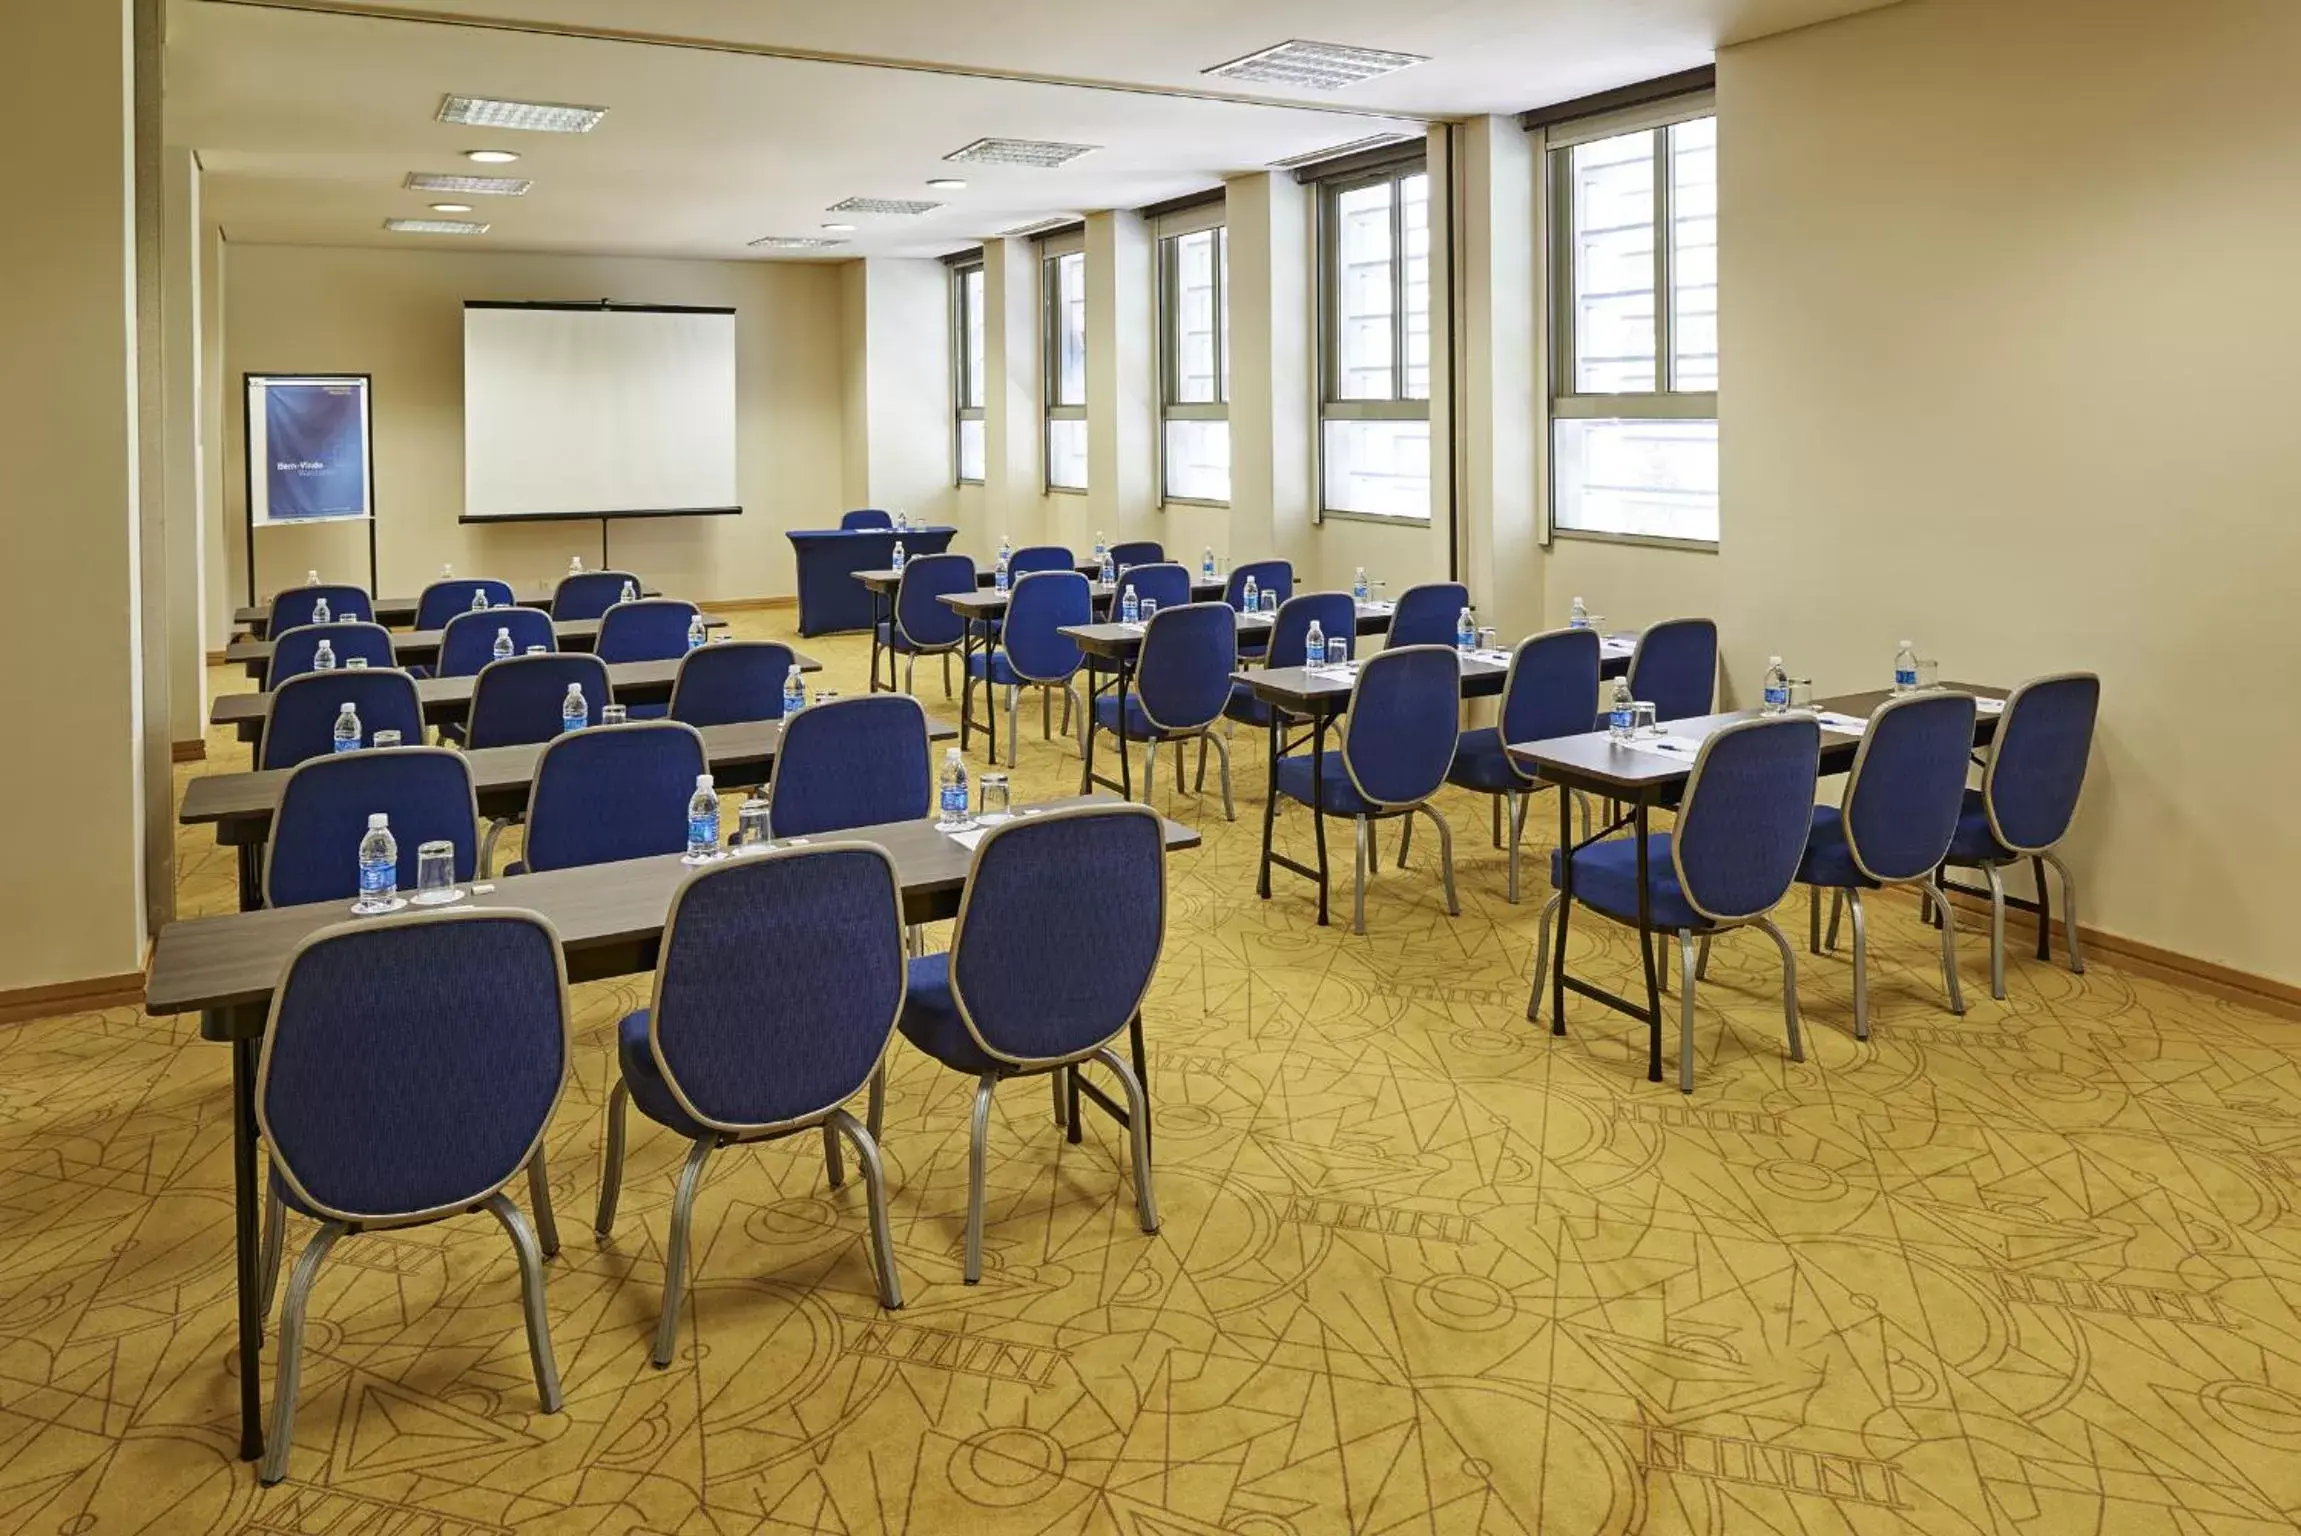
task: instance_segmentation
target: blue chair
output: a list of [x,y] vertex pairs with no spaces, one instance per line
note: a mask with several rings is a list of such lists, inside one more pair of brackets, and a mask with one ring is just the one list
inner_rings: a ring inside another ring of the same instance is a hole
[[1109,554],[1115,569],[1124,571],[1140,566],[1164,563],[1167,558],[1159,541],[1126,541],[1109,546]]
[[[700,733],[694,727],[664,719],[585,729],[550,740],[537,759],[525,818],[527,828],[523,860],[505,869],[510,875],[622,861],[683,852],[687,841],[686,809],[709,762]],[[491,869],[496,828],[491,828],[481,867]]]
[[[1785,1026],[1791,1060],[1804,1060],[1797,1003],[1794,951],[1768,914],[1790,890],[1802,861],[1811,824],[1819,757],[1819,725],[1808,715],[1739,719],[1706,737],[1686,785],[1674,832],[1651,833],[1647,839],[1649,912],[1655,929],[1677,934],[1682,970],[1680,1088],[1692,1092],[1694,1063],[1694,997],[1698,975],[1694,941],[1742,926],[1760,927],[1783,954]],[[1637,839],[1624,836],[1587,846],[1573,856],[1573,894],[1578,904],[1628,927],[1638,924]],[[1562,898],[1555,892],[1541,911],[1529,1019],[1537,1018],[1550,951],[1549,930]],[[1553,849],[1551,868],[1554,887],[1563,880],[1563,858]]]
[[1976,715],[1974,699],[1963,693],[1926,692],[1894,696],[1871,714],[1840,806],[1816,806],[1797,880],[1809,887],[1809,945],[1816,954],[1822,951],[1819,894],[1824,886],[1834,891],[1827,948],[1835,949],[1840,905],[1850,904],[1852,915],[1855,1036],[1869,1038],[1865,911],[1861,893],[1896,884],[1916,884],[1942,917],[1942,971],[1952,1013],[1964,1014],[1954,946],[1955,921],[1934,872],[1949,850],[1963,804]]
[[1099,1061],[1119,1079],[1127,1100],[1139,1225],[1146,1234],[1159,1229],[1150,1165],[1150,1108],[1142,1075],[1110,1043],[1138,1020],[1163,947],[1166,911],[1164,836],[1159,816],[1143,806],[1099,803],[1002,823],[977,848],[948,953],[912,959],[899,1028],[912,1045],[948,1068],[975,1076],[963,1277],[977,1284],[982,1267],[987,1131],[993,1092],[1002,1078],[1055,1072],[1059,1104],[1062,1081],[1088,1060]]
[[[1257,582],[1258,607],[1261,592],[1276,592],[1278,604],[1282,607],[1293,595],[1294,586],[1291,562],[1280,559],[1265,559],[1234,566],[1226,580],[1224,601],[1234,609],[1243,609],[1245,580],[1250,576]],[[1268,646],[1267,638],[1241,639],[1240,652],[1242,660],[1254,661],[1263,659]],[[1326,627],[1326,633],[1354,637],[1356,617],[1354,607],[1341,631]],[[1298,660],[1277,665],[1300,665]]]
[[770,641],[728,641],[698,648],[687,653],[675,676],[668,710],[669,718],[696,726],[776,720],[783,718],[783,685],[796,657],[788,646]]
[[1118,579],[1112,602],[1112,618],[1117,618],[1120,601],[1126,588],[1132,586],[1139,600],[1149,599],[1156,602],[1160,610],[1185,606],[1192,601],[1191,576],[1181,565],[1169,563],[1147,563],[1124,568]]
[[327,642],[337,669],[349,670],[351,661],[358,659],[375,668],[394,668],[397,664],[389,631],[371,622],[358,621],[342,623],[309,624],[275,634],[264,687],[275,690],[286,680],[316,670],[315,659],[320,643]]
[[932,777],[925,711],[910,695],[884,694],[835,699],[806,709],[786,721],[774,767],[770,809],[771,829],[776,838],[814,835],[925,818],[932,804]]
[[[1459,787],[1490,796],[1497,815],[1508,806],[1508,901],[1515,905],[1520,899],[1520,849],[1530,796],[1547,785],[1506,753],[1505,746],[1585,733],[1597,703],[1601,665],[1601,642],[1596,630],[1566,628],[1526,638],[1513,653],[1505,681],[1498,726],[1462,731],[1448,780]],[[1585,841],[1589,838],[1591,816],[1588,798],[1578,792]],[[1496,841],[1502,840],[1498,821]]]
[[[1365,934],[1365,886],[1375,860],[1370,835],[1373,824],[1421,812],[1433,822],[1439,834],[1443,883],[1448,916],[1460,915],[1452,862],[1450,829],[1431,801],[1445,783],[1455,754],[1460,712],[1460,665],[1453,646],[1411,646],[1380,651],[1361,664],[1343,727],[1340,749],[1326,751],[1322,765],[1305,752],[1280,758],[1272,793],[1310,808],[1314,815],[1352,818],[1355,831],[1354,934]],[[1399,864],[1405,866],[1408,845],[1402,838]],[[1322,839],[1320,880],[1325,882]]]
[[427,585],[420,594],[413,629],[420,631],[443,631],[456,616],[472,611],[476,594],[485,593],[489,609],[509,608],[517,602],[514,591],[508,582],[482,578],[442,578]]
[[989,689],[1006,688],[1010,768],[1017,763],[1019,700],[1023,687],[1041,689],[1046,737],[1053,736],[1051,701],[1058,687],[1065,698],[1064,730],[1067,735],[1076,698],[1071,681],[1085,659],[1077,644],[1059,632],[1064,627],[1093,622],[1091,588],[1086,578],[1068,567],[1037,571],[1027,574],[1013,586],[999,648],[971,654],[962,711],[978,679]]
[[2040,908],[2040,958],[2050,958],[2049,918],[2043,908],[2046,892],[2042,866],[2050,863],[2059,876],[2063,899],[2064,941],[2071,972],[2084,972],[2074,882],[2067,866],[2054,850],[2069,829],[2084,782],[2100,697],[2100,679],[2093,673],[2066,673],[2035,679],[2018,687],[2008,699],[1991,744],[1980,790],[1967,792],[1945,864],[1983,870],[1991,892],[1991,981],[1993,998],[2004,999],[2004,866],[2026,856],[2035,859]]
[[533,646],[548,652],[557,651],[556,632],[550,616],[541,609],[515,606],[462,613],[448,620],[443,629],[436,669],[438,677],[475,676],[495,659],[494,648],[498,632],[508,632],[514,655],[526,655]]
[[[1719,640],[1715,621],[1703,617],[1663,620],[1642,631],[1634,649],[1627,676],[1634,700],[1655,703],[1657,722],[1700,717],[1714,712]],[[1604,729],[1607,723],[1603,711],[1593,710],[1593,729]]]
[[374,602],[365,589],[351,584],[322,584],[291,587],[275,594],[266,621],[266,634],[276,636],[291,629],[315,623],[315,605],[324,599],[330,607],[329,622],[341,622],[348,618],[363,622],[374,622]]
[[977,584],[973,560],[964,554],[917,555],[906,563],[896,591],[892,620],[878,623],[875,642],[907,657],[903,690],[912,691],[916,658],[923,653],[942,656],[946,697],[950,694],[949,657],[960,649],[965,637],[965,619],[940,600],[943,596],[975,592]]
[[[530,1357],[543,1413],[556,1414],[564,1404],[548,1334],[543,1257],[556,1248],[542,1140],[565,1086],[570,1050],[566,977],[556,932],[542,916],[512,908],[428,913],[325,927],[298,945],[272,1003],[253,1095],[261,1138],[270,1153],[267,1297],[284,1243],[284,1206],[320,1223],[289,1278],[282,1313],[273,1418],[259,1475],[266,1486],[283,1480],[290,1457],[306,1310],[320,1268],[335,1244],[350,1234],[424,1224],[485,1209],[505,1227],[517,1256]],[[503,1191],[524,1168],[536,1208],[534,1229]]]
[[873,508],[849,510],[842,515],[840,525],[841,531],[886,530],[892,529],[894,525],[892,516],[884,510]]
[[334,754],[305,761],[291,772],[282,790],[267,844],[263,883],[265,905],[274,907],[326,901],[349,901],[358,895],[358,851],[371,814],[385,814],[399,851],[399,888],[414,888],[420,844],[446,840],[455,846],[455,879],[468,882],[477,867],[477,806],[470,770],[462,755],[444,748],[410,745],[398,749]]
[[[1308,628],[1315,621],[1326,639],[1355,639],[1356,603],[1348,593],[1323,592],[1286,598],[1276,614],[1262,655],[1266,665],[1275,669],[1305,665]],[[1234,682],[1223,712],[1229,721],[1259,728],[1271,727],[1273,711],[1244,682]]]
[[679,599],[659,598],[616,603],[602,615],[593,653],[608,664],[678,659],[688,653],[691,626],[700,613],[695,604]]
[[1461,609],[1471,606],[1467,587],[1458,581],[1413,585],[1402,592],[1395,605],[1385,643],[1387,649],[1418,645],[1442,645],[1453,649]]
[[476,675],[466,728],[456,733],[469,748],[548,742],[562,732],[562,706],[570,684],[580,687],[589,706],[589,720],[596,724],[612,695],[607,667],[595,654],[556,653],[521,655],[491,662]]
[[[693,1208],[707,1158],[714,1149],[821,1129],[829,1182],[835,1190],[844,1180],[838,1137],[851,1140],[864,1172],[875,1277],[882,1306],[901,1307],[877,1136],[883,1109],[883,1061],[906,995],[899,881],[891,857],[876,845],[842,842],[759,854],[699,869],[680,885],[666,920],[650,1006],[623,1017],[619,1027],[619,1077],[609,1099],[607,1147],[595,1228],[603,1241],[612,1234],[624,1160],[626,1103],[692,1143],[677,1184],[666,1251],[664,1297],[651,1361],[668,1367],[675,1350]],[[842,1106],[869,1085],[868,1130]]]
[[[1090,726],[1118,736],[1117,750],[1124,754],[1133,740],[1147,742],[1142,794],[1146,805],[1153,795],[1158,745],[1196,739],[1202,745],[1196,792],[1203,792],[1206,744],[1212,743],[1220,759],[1220,781],[1226,819],[1235,821],[1228,744],[1212,730],[1230,700],[1236,660],[1236,615],[1225,603],[1188,603],[1159,609],[1146,626],[1135,669],[1135,689],[1124,696],[1097,697]],[[1081,795],[1091,792],[1082,767]],[[1177,778],[1181,776],[1178,745]]]
[[343,705],[349,701],[359,718],[363,745],[372,744],[376,730],[398,730],[404,744],[420,744],[423,740],[423,715],[416,684],[404,671],[372,668],[306,674],[291,678],[271,692],[255,755],[258,769],[286,768],[334,752],[333,730]]
[[1014,551],[1009,560],[1010,582],[1018,582],[1023,575],[1047,572],[1075,572],[1076,560],[1071,550],[1063,546],[1042,545],[1024,547]]
[[611,606],[623,600],[623,590],[628,584],[635,598],[644,591],[635,574],[625,571],[596,571],[571,574],[558,581],[549,611],[556,622],[600,619]]

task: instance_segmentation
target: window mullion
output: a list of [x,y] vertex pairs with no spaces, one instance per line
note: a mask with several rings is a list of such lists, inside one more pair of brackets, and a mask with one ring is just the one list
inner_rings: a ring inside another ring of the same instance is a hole
[[1390,283],[1392,290],[1392,316],[1393,346],[1391,399],[1400,401],[1406,397],[1407,346],[1405,221],[1404,216],[1404,177],[1392,181],[1390,204],[1391,242]]
[[1671,134],[1667,128],[1652,129],[1655,137],[1653,206],[1655,211],[1654,237],[1655,387],[1658,393],[1672,392],[1676,386],[1674,360],[1674,322],[1671,299],[1674,271],[1671,235],[1674,214]]

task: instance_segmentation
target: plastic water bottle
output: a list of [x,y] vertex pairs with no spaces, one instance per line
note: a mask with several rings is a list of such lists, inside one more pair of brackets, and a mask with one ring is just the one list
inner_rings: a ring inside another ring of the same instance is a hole
[[367,829],[358,847],[359,906],[372,911],[387,909],[397,890],[398,864],[396,841],[389,829],[387,813],[373,813],[367,819]]
[[332,611],[328,602],[323,598],[315,599],[312,610],[312,622],[317,623],[327,623],[332,621]]
[[333,725],[332,751],[338,753],[358,750],[362,743],[362,726],[353,703],[347,701],[340,706],[340,712]]
[[783,715],[787,718],[799,712],[806,706],[807,698],[801,668],[795,664],[788,668],[782,689],[782,703]]
[[1613,683],[1609,707],[1609,734],[1614,740],[1623,741],[1631,739],[1633,733],[1634,711],[1633,694],[1626,677],[1617,677]]
[[1209,546],[1204,549],[1202,557],[1202,580],[1212,583],[1216,576],[1216,561],[1213,549]]
[[703,646],[708,638],[704,620],[699,611],[691,617],[686,636],[687,648],[692,651]]
[[453,568],[451,563],[443,563],[440,575],[440,580],[453,580]]
[[1913,640],[1901,640],[1894,661],[1894,693],[1906,693],[1915,691],[1918,686],[1918,671],[1919,661]]
[[632,602],[638,600],[639,594],[634,582],[627,579],[622,583],[619,595],[619,602]]
[[994,590],[1001,595],[1006,594],[1010,588],[1010,578],[1009,555],[1003,545],[994,570]]
[[307,571],[306,586],[315,586],[320,584],[320,573],[314,569]]
[[1140,605],[1138,596],[1133,585],[1129,583],[1124,589],[1121,600],[1121,623],[1134,624],[1140,622]]
[[1575,595],[1571,602],[1569,614],[1569,627],[1576,629],[1589,628],[1589,613],[1583,598]]
[[946,830],[964,829],[969,820],[970,795],[967,771],[959,750],[954,747],[946,750],[939,777],[937,829]]
[[1305,644],[1305,666],[1316,667],[1324,665],[1326,660],[1326,642],[1322,626],[1314,619],[1308,627]]
[[1098,564],[1106,564],[1107,547],[1102,533],[1097,530],[1092,549],[1093,556]]
[[1258,584],[1255,577],[1250,574],[1245,577],[1242,588],[1241,601],[1242,611],[1250,613],[1257,611],[1259,606],[1258,597]]
[[715,791],[713,775],[707,773],[696,776],[694,792],[687,807],[687,859],[692,862],[709,859],[717,855],[719,840],[719,800]]
[[1769,657],[1769,664],[1764,677],[1761,712],[1766,715],[1780,715],[1788,712],[1790,693],[1789,677],[1780,656]]
[[471,611],[485,611],[489,608],[488,596],[485,588],[475,590],[471,607]]
[[904,568],[906,557],[903,543],[899,538],[893,545],[891,553],[891,568],[899,572]]
[[1456,629],[1456,643],[1458,651],[1467,654],[1477,649],[1478,632],[1472,607],[1465,607],[1459,612]]
[[1366,604],[1370,599],[1370,585],[1367,573],[1364,567],[1358,567],[1355,571],[1352,588],[1353,601],[1358,604]]
[[582,558],[579,554],[571,557],[568,575],[581,575],[584,569]]
[[492,648],[493,658],[497,660],[505,659],[514,655],[515,647],[507,627],[499,627]]
[[1116,583],[1117,573],[1114,561],[1108,552],[1098,549],[1099,569],[1099,579],[1106,585]]
[[1003,532],[998,550],[998,558],[1001,565],[1008,563],[1012,556],[1012,547],[1010,537]]
[[314,670],[327,671],[336,669],[338,662],[330,641],[323,639],[318,643],[313,659]]
[[587,726],[589,717],[589,705],[580,685],[571,683],[563,700],[562,713],[562,733],[578,731]]

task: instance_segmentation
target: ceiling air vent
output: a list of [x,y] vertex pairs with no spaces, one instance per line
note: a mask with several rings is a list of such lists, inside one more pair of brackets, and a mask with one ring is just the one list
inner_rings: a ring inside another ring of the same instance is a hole
[[605,108],[589,106],[448,95],[436,114],[437,122],[538,132],[587,133],[595,129],[607,113]]
[[812,237],[768,236],[748,242],[751,248],[786,250],[818,250],[842,246],[848,242],[839,239]]
[[828,207],[827,212],[887,215],[921,215],[942,207],[942,203],[934,201],[876,198],[868,197],[850,197]]
[[485,234],[490,227],[487,223],[453,219],[392,218],[385,220],[384,226],[387,231],[400,233],[461,236]]
[[950,162],[1009,165],[1039,168],[1057,168],[1096,150],[1101,146],[1005,138],[983,138],[943,157]]
[[433,173],[408,173],[404,183],[406,190],[438,193],[525,196],[530,190],[533,182],[522,178]]
[[1296,39],[1205,70],[1205,74],[1254,83],[1334,92],[1429,60],[1425,56]]

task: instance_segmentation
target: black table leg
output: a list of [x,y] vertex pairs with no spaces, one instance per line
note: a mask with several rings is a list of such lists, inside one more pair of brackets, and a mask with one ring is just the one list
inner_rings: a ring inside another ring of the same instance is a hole
[[1558,792],[1560,865],[1559,896],[1552,970],[1553,1036],[1565,1036],[1566,955],[1568,922],[1573,909],[1574,855],[1578,851],[1572,838],[1570,795],[1563,785]]
[[264,1280],[260,1273],[259,1226],[254,1088],[260,1041],[252,1037],[232,1040],[235,1213],[235,1262],[241,1424],[239,1453],[242,1460],[257,1461],[264,1452],[260,1371],[263,1321],[260,1308]]
[[1258,896],[1267,901],[1271,895],[1271,872],[1274,838],[1275,812],[1277,799],[1276,780],[1281,754],[1282,718],[1273,706],[1269,711],[1268,731],[1268,767],[1266,779],[1266,800],[1263,821],[1262,846],[1258,880]]
[[880,691],[878,666],[881,651],[880,634],[880,618],[881,594],[874,590],[871,594],[871,648],[868,692],[875,693]]
[[1091,656],[1087,661],[1088,690],[1083,703],[1085,718],[1083,722],[1083,762],[1080,794],[1085,795],[1091,793],[1095,782],[1094,759],[1096,739],[1098,733],[1096,715],[1102,689],[1100,680],[1103,673]]
[[1116,736],[1120,758],[1120,786],[1122,798],[1131,800],[1131,752],[1129,748],[1129,713],[1127,709],[1130,658],[1122,653],[1116,660],[1115,670],[1118,730]]
[[2038,925],[2036,948],[2036,959],[2050,963],[2052,956],[2050,897],[2046,872],[2042,857],[2032,856]]
[[1078,1066],[1074,1064],[1062,1069],[1065,1081],[1067,1103],[1066,1122],[1066,1137],[1071,1144],[1079,1144],[1082,1140],[1080,1075]]
[[239,909],[244,912],[260,909],[264,905],[262,879],[264,843],[241,843],[235,850]]
[[1129,1027],[1132,1063],[1142,1093],[1145,1115],[1143,1134],[1146,1151],[1152,1146],[1152,1128],[1150,1111],[1150,1077],[1147,1065],[1147,1054],[1141,1016],[1139,1011],[1130,1019]]
[[1314,724],[1313,751],[1313,816],[1318,868],[1319,904],[1317,923],[1321,926],[1329,926],[1329,867],[1323,791],[1324,782],[1323,759],[1328,716],[1321,712]]
[[1652,940],[1653,936],[1648,846],[1649,802],[1641,796],[1635,806],[1638,940],[1644,972],[1647,1018],[1650,1034],[1648,1080],[1659,1083],[1662,1079],[1662,1033],[1656,968]]
[[[990,765],[995,768],[998,763],[997,738],[998,708],[997,693],[992,681],[992,668],[989,661],[994,649],[994,641],[989,620],[983,620],[982,624],[981,651],[985,657],[984,678],[986,713],[985,725]],[[972,676],[970,663],[968,686],[971,690]],[[970,634],[974,626],[970,624]]]

